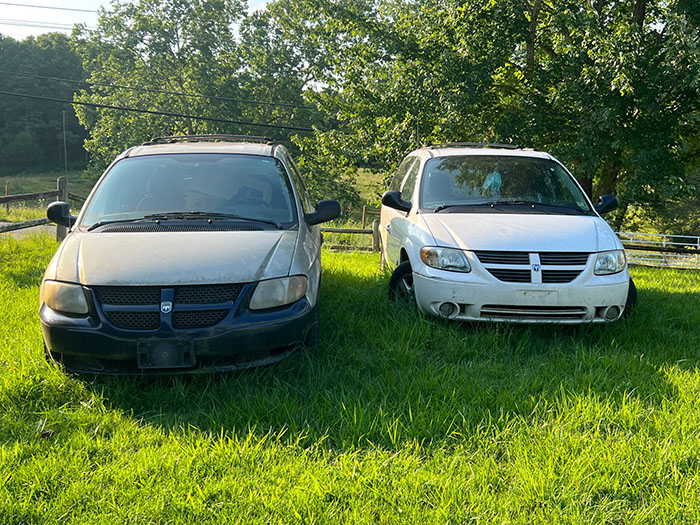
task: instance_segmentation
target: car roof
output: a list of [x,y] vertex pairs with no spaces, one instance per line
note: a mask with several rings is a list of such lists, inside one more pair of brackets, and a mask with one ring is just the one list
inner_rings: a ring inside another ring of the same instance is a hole
[[123,153],[123,157],[133,157],[149,155],[168,154],[197,153],[218,153],[245,154],[269,156],[273,156],[274,151],[278,145],[273,143],[265,143],[216,141],[196,142],[182,142],[147,144],[130,148]]
[[500,156],[541,158],[548,159],[555,159],[548,153],[526,148],[506,146],[500,147],[493,145],[464,146],[457,144],[446,144],[442,145],[431,145],[418,148],[408,155],[417,155],[428,158],[458,156]]

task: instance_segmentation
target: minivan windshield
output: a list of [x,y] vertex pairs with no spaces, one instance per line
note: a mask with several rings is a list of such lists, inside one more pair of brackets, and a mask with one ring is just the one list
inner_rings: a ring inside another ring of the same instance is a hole
[[187,212],[193,217],[219,214],[219,219],[236,216],[261,220],[287,227],[296,222],[296,207],[286,170],[278,159],[266,156],[235,154],[192,154],[188,153],[139,156],[120,160],[111,168],[88,203],[80,225],[88,227],[102,223],[133,220],[149,216]]
[[466,211],[472,206],[475,212],[484,207],[496,207],[501,210],[512,207],[514,211],[532,211],[548,213],[593,213],[584,194],[573,179],[559,163],[549,159],[533,157],[477,155],[465,155],[433,158],[427,161],[423,173],[420,196],[420,204],[423,209]]

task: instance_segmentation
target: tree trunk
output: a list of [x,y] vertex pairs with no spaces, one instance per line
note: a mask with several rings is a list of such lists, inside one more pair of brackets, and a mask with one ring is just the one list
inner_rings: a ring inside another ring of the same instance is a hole
[[529,23],[529,30],[526,45],[526,63],[528,68],[532,69],[534,66],[534,61],[535,47],[537,23],[538,18],[541,7],[541,0],[534,0]]
[[632,19],[633,23],[637,25],[640,30],[643,29],[644,21],[646,13],[646,8],[647,0],[635,0],[633,8],[633,12]]

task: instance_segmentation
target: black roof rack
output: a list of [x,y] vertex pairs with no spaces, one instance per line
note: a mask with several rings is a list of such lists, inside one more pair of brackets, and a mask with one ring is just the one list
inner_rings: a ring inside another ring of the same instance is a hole
[[170,144],[180,142],[230,141],[235,142],[245,142],[269,144],[275,144],[274,140],[270,138],[261,136],[236,135],[224,134],[213,134],[209,135],[185,135],[158,137],[155,137],[143,143],[144,146],[160,144]]
[[448,143],[430,144],[424,147],[433,148],[462,147],[487,148],[516,149],[525,149],[524,147],[519,145],[513,144],[506,144],[483,142],[446,142]]

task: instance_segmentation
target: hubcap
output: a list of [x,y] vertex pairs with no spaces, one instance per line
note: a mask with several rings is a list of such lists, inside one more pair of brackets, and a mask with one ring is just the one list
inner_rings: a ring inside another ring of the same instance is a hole
[[406,276],[399,281],[398,287],[399,297],[406,301],[413,301],[414,299],[413,279],[412,276]]

